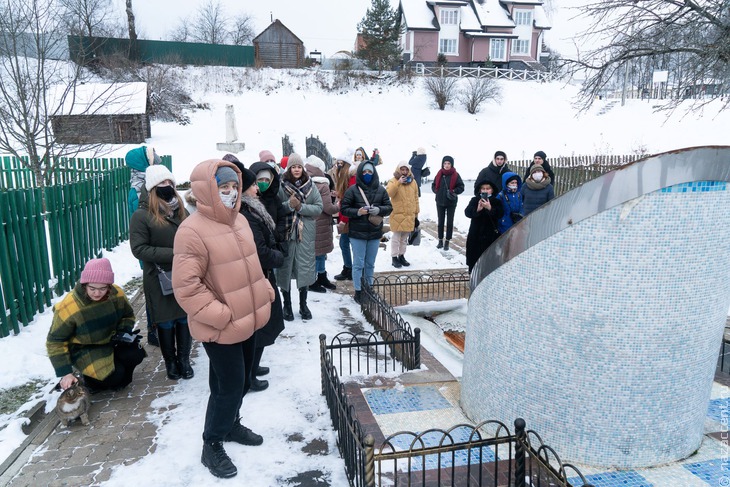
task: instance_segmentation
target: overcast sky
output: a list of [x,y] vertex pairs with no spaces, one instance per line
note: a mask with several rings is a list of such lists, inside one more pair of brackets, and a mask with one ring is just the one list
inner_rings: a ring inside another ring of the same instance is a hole
[[[264,2],[253,1],[219,0],[231,18],[240,13],[247,13],[254,18],[254,29],[257,34],[264,30],[274,19],[278,19],[305,43],[307,53],[318,50],[328,57],[340,50],[353,50],[358,25],[371,4],[371,0],[268,0]],[[139,37],[157,40],[163,39],[180,23],[180,19],[193,15],[200,6],[206,4],[208,0],[132,0]],[[547,35],[549,45],[565,55],[575,54],[575,48],[571,38],[582,29],[586,22],[576,20],[574,6],[582,4],[579,0],[552,0],[546,7],[552,19],[553,28]],[[118,9],[122,21],[126,21],[124,14],[125,0],[112,0]]]

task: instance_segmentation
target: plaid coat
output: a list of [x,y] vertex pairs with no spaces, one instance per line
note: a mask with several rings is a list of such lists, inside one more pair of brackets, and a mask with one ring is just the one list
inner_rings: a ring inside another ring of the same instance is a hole
[[73,291],[69,293],[58,303],[54,306],[54,314],[46,345],[48,354],[57,376],[61,377],[73,372],[73,366],[84,375],[99,380],[105,380],[114,370],[114,347],[109,341],[116,332],[131,332],[135,323],[135,316],[133,310],[122,289],[116,285],[112,286],[108,298],[102,301],[91,301],[81,284],[77,284]]

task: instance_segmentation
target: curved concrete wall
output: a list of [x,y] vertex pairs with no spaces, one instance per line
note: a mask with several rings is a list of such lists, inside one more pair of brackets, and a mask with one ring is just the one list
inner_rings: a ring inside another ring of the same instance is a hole
[[703,181],[678,184],[638,197],[584,219],[536,243],[489,273],[473,290],[469,305],[461,400],[464,411],[474,423],[491,418],[510,423],[520,416],[567,460],[593,465],[623,467],[651,466],[687,457],[699,447],[730,295],[730,188],[725,181]]

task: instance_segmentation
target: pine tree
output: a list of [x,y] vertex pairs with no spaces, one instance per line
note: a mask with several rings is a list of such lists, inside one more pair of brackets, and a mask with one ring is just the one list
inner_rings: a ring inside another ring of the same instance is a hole
[[389,0],[372,0],[371,6],[367,11],[365,16],[358,25],[362,43],[358,51],[357,56],[365,61],[370,68],[382,71],[391,68],[399,62],[401,54],[401,49],[399,45],[400,23],[398,12],[390,6]]

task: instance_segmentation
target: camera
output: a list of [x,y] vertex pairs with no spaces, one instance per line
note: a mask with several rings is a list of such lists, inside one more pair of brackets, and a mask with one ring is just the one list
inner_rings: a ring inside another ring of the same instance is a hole
[[406,179],[406,183],[408,183],[412,182],[413,178],[409,176]]

